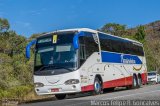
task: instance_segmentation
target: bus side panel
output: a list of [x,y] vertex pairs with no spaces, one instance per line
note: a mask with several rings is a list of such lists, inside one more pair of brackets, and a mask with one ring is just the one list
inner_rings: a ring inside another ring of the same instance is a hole
[[[108,53],[104,55],[102,52],[102,61],[101,63],[96,60],[99,59],[99,56],[96,52],[89,57],[81,67],[80,69],[81,81],[81,91],[89,91],[94,90],[94,79],[97,74],[101,75],[103,82],[103,88],[108,88],[115,87],[132,85],[133,75],[134,74],[141,74],[142,79],[143,83],[146,83],[146,71],[145,64],[140,64],[144,57],[138,56],[127,55],[118,53],[114,53],[114,56],[108,55]],[[129,62],[133,57],[137,63],[138,64],[128,63],[122,63],[123,60],[121,59],[125,59],[128,58]],[[139,70],[135,70],[134,68],[139,68]],[[124,55],[124,57],[121,56]],[[104,59],[105,57],[105,61]]]
[[94,85],[92,84],[93,85],[82,86],[81,88],[81,92],[92,91],[94,90]]
[[[104,83],[104,88],[113,87],[123,86],[132,85],[133,74],[136,74],[138,77],[138,74],[141,74],[142,76],[142,80],[145,84],[146,80],[146,74],[145,70],[146,70],[145,66],[146,66],[145,62],[143,62],[144,57],[140,56],[125,54],[116,53],[112,52],[103,51],[102,54],[102,63],[104,64],[108,64],[108,66],[105,72]],[[113,80],[109,79],[108,80],[108,76],[112,77]],[[113,68],[110,68],[111,67]],[[110,71],[111,70],[113,71]]]
[[146,59],[144,55],[143,59],[144,69],[142,74],[141,75],[142,80],[142,84],[147,84],[147,70]]
[[95,77],[97,74],[101,75],[103,82],[103,88],[107,88],[120,86],[131,85],[132,83],[132,75],[123,68],[121,64],[111,63],[102,62],[98,62],[97,59],[99,60],[102,57],[97,53],[93,53],[85,62],[81,67],[79,70],[80,70],[81,82],[81,92],[94,90],[94,81]]
[[[103,88],[107,88],[116,87],[130,85],[132,85],[132,76],[130,76],[128,77],[122,78],[109,81],[104,82],[103,84]],[[125,85],[124,82],[125,84],[124,80],[128,81],[126,83]]]
[[94,85],[93,87],[95,75],[97,73],[94,73],[94,70],[98,68],[93,66],[97,66],[98,63],[99,65],[101,60],[100,55],[98,52],[94,52],[92,55],[87,58],[87,59],[82,65],[79,69],[80,71],[81,87],[81,91],[83,92],[85,91],[89,91],[94,90]]

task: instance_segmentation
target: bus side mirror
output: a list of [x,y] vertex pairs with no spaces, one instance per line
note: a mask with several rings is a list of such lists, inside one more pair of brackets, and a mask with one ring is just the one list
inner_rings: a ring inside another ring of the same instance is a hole
[[29,59],[30,57],[30,52],[31,46],[35,44],[36,42],[36,40],[33,40],[27,44],[26,49],[26,58]]
[[73,39],[73,45],[75,49],[78,49],[79,48],[78,39],[79,36],[77,35],[75,35]]
[[79,40],[78,40],[80,36],[84,36],[84,32],[80,32],[76,34],[75,35],[73,39],[73,45],[75,49],[78,49],[79,47]]

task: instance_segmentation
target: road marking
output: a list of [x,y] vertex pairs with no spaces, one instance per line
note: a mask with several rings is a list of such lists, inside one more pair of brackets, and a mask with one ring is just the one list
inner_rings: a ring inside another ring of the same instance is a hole
[[120,98],[132,96],[136,95],[145,94],[156,92],[160,92],[160,90],[156,90],[154,91],[146,92],[138,93],[127,95],[120,96],[109,98],[103,99],[101,100],[112,99]]

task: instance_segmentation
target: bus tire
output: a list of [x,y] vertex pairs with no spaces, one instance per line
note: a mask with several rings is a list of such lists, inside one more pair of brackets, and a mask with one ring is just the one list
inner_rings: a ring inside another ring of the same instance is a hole
[[96,95],[103,93],[102,92],[102,87],[101,82],[97,76],[94,81],[94,89],[93,94]]
[[137,82],[138,84],[137,85],[139,89],[142,85],[142,80],[140,75],[138,75],[138,81]]
[[136,75],[133,75],[132,85],[132,89],[133,89],[137,88],[138,84],[137,77]]
[[65,99],[66,98],[66,94],[55,94],[55,97],[59,100]]

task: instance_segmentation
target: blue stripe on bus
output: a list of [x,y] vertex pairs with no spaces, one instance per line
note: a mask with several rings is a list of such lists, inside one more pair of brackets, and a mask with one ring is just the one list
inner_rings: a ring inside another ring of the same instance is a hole
[[117,63],[132,64],[142,64],[142,62],[139,58],[139,57],[134,55],[124,54],[115,53],[111,52],[103,51],[102,53],[101,51],[102,61],[103,62]]

